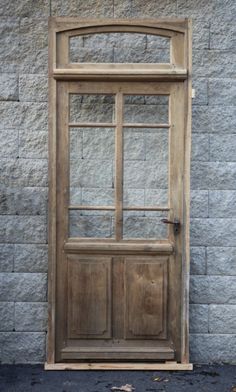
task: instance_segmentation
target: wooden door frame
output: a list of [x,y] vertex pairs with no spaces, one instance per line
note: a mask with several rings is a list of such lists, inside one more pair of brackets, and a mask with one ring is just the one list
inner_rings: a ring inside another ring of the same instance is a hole
[[[191,370],[193,365],[189,363],[189,316],[188,312],[189,302],[189,229],[190,179],[191,129],[192,69],[191,65],[192,51],[191,37],[192,28],[190,19],[102,19],[92,20],[63,17],[49,18],[49,228],[48,232],[49,240],[48,302],[49,303],[47,345],[47,361],[44,368],[48,370],[79,369],[119,369],[164,370]],[[185,223],[183,227],[182,267],[181,330],[181,362],[147,363],[56,363],[55,356],[55,323],[56,287],[56,246],[57,240],[56,236],[57,174],[57,157],[56,152],[57,130],[57,80],[93,80],[100,81],[104,80],[119,81],[184,81],[185,87],[185,134],[183,194],[183,216]],[[69,64],[69,38],[76,35],[101,32],[132,32],[158,35],[171,38],[171,57],[170,64],[114,64],[74,64]]]

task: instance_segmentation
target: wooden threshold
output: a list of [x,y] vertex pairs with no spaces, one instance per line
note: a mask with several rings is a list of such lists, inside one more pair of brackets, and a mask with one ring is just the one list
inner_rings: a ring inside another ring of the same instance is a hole
[[193,364],[189,363],[178,363],[173,361],[168,361],[164,363],[103,363],[95,363],[91,362],[75,363],[44,363],[44,370],[142,370],[140,371],[147,370],[154,371],[158,370],[177,371],[189,371],[193,370]]

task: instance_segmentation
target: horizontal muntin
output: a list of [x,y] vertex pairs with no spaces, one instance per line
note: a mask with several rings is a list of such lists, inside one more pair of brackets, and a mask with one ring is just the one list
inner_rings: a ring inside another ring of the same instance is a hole
[[[164,206],[157,207],[147,206],[140,207],[138,206],[128,206],[121,208],[125,211],[170,211],[170,207]],[[80,205],[69,205],[68,208],[70,210],[109,210],[115,211],[116,210],[115,206],[90,206],[84,205],[86,206]]]

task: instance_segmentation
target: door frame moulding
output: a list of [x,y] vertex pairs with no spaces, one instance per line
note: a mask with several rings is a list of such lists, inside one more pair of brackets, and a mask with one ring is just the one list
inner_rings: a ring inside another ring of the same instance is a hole
[[[47,341],[47,361],[45,365],[45,370],[167,370],[192,370],[192,365],[189,361],[189,324],[188,320],[189,288],[189,220],[190,180],[191,128],[191,109],[192,87],[191,83],[192,71],[191,61],[192,55],[192,45],[191,41],[192,29],[191,19],[100,19],[94,20],[64,17],[49,17],[49,24],[49,228],[48,232],[49,242],[48,300],[49,304],[49,315]],[[184,164],[185,168],[183,212],[185,221],[183,236],[182,287],[181,332],[181,362],[168,361],[161,363],[137,363],[133,362],[121,363],[95,363],[91,362],[75,363],[56,363],[55,354],[56,341],[55,337],[56,311],[56,246],[57,240],[56,236],[57,174],[56,170],[57,162],[56,142],[57,138],[57,80],[73,81],[77,80],[116,81],[181,81],[185,83],[185,146]],[[69,63],[69,38],[80,34],[95,33],[101,32],[128,32],[152,34],[159,35],[170,38],[170,64],[103,64]]]

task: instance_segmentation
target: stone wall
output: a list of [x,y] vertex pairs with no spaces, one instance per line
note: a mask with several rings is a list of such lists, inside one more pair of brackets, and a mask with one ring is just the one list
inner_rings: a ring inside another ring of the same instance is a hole
[[193,84],[196,90],[196,97],[193,102],[191,246],[191,290],[190,294],[191,360],[195,362],[232,362],[236,360],[236,157],[236,27],[235,23],[236,11],[235,1],[203,0],[103,0],[15,0],[9,1],[1,0],[0,15],[0,93],[1,171],[0,280],[0,358],[2,362],[31,363],[44,362],[47,315],[47,110],[47,16],[117,17],[193,17]]

